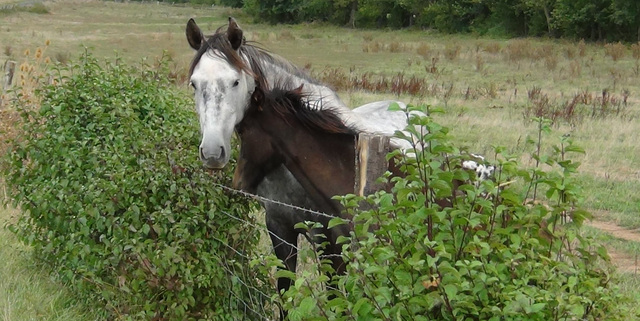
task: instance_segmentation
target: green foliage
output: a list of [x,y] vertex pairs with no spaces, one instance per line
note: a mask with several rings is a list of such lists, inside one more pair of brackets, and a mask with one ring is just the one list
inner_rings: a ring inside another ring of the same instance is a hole
[[[517,155],[506,155],[497,147],[495,180],[478,183],[455,184],[469,182],[470,174],[460,168],[461,159],[447,137],[448,129],[436,123],[429,117],[412,116],[410,124],[425,126],[429,131],[423,134],[410,127],[411,137],[401,135],[410,141],[420,137],[424,148],[414,158],[405,158],[402,165],[406,178],[392,178],[394,185],[391,193],[379,192],[364,199],[350,195],[342,199],[353,222],[354,229],[350,237],[344,239],[344,259],[348,263],[346,275],[337,277],[325,290],[318,291],[319,284],[327,279],[322,274],[315,276],[307,274],[295,279],[295,286],[283,295],[291,320],[599,320],[626,320],[632,312],[617,310],[620,297],[612,283],[606,250],[581,233],[582,220],[590,216],[576,204],[580,201],[580,189],[572,179],[579,164],[570,160],[567,155],[584,152],[565,136],[549,155],[541,154],[543,140],[551,131],[551,122],[542,118],[535,119],[539,126],[539,138],[530,142],[535,148],[533,156],[539,166],[524,170],[517,165]],[[327,263],[314,256],[321,272],[331,272]],[[514,181],[524,182],[524,188],[519,189],[509,186]],[[370,210],[361,209],[364,201]]]
[[199,142],[197,121],[186,95],[171,86],[166,58],[151,66],[144,63],[138,67],[124,65],[118,59],[101,63],[86,52],[76,64],[57,68],[43,78],[53,77],[55,84],[42,86],[37,92],[41,107],[18,106],[23,116],[23,135],[14,141],[12,151],[4,159],[4,174],[11,198],[24,214],[11,228],[25,242],[33,246],[35,253],[52,267],[62,280],[70,282],[77,291],[104,304],[113,318],[137,320],[163,319],[174,320],[208,319],[235,320],[245,315],[245,311],[261,311],[264,300],[257,291],[270,284],[264,275],[259,275],[248,268],[248,257],[254,255],[259,236],[248,213],[255,208],[253,203],[226,193],[212,183],[227,184],[230,176],[227,172],[210,175],[202,170],[195,149]]
[[355,26],[379,28],[400,28],[409,27],[434,28],[443,32],[469,32],[490,33],[499,35],[564,37],[616,41],[620,40],[631,41],[639,41],[640,5],[636,0],[500,0],[434,0],[430,1],[412,0],[340,0],[330,1],[308,0],[272,0],[266,1],[246,0],[243,7],[257,19],[273,23],[296,23],[308,21],[327,21],[341,25],[345,24],[353,8],[357,9]]
[[48,14],[49,12],[48,8],[42,3],[29,3],[25,4],[7,4],[0,7],[0,15],[13,13],[20,12],[26,12],[38,14]]
[[219,1],[214,1],[221,5],[236,8],[241,8],[243,5],[244,0],[217,0]]
[[470,26],[476,21],[481,21],[483,17],[486,8],[481,2],[466,0],[458,0],[454,1],[438,1],[424,9],[423,16],[420,20],[421,24],[435,28],[443,32],[451,33],[468,31]]
[[270,23],[294,23],[301,22],[300,17],[300,10],[303,2],[299,0],[269,0],[265,1],[257,0],[244,0],[244,7],[246,11],[257,19],[269,22]]

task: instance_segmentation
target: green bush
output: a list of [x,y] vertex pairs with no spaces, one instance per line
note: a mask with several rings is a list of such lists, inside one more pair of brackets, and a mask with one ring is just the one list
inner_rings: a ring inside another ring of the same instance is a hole
[[[355,227],[350,237],[344,239],[344,259],[348,263],[346,276],[338,276],[325,292],[317,290],[327,278],[323,276],[303,275],[283,297],[291,320],[621,320],[630,318],[630,311],[618,311],[619,296],[612,282],[605,249],[582,235],[580,230],[581,222],[589,215],[578,207],[579,189],[571,177],[579,165],[566,158],[569,153],[582,151],[566,137],[546,155],[542,153],[542,141],[550,131],[550,122],[544,119],[537,119],[540,131],[539,140],[529,140],[539,166],[526,170],[520,169],[516,161],[519,157],[502,154],[499,147],[496,152],[497,166],[495,181],[485,181],[478,185],[468,183],[455,189],[454,180],[468,181],[470,175],[460,168],[460,151],[452,146],[447,136],[448,129],[441,126],[428,117],[413,117],[410,123],[423,125],[430,130],[426,135],[413,130],[412,136],[420,138],[429,146],[414,159],[406,159],[402,168],[407,178],[391,178],[395,185],[390,193],[379,192],[363,200],[352,195],[343,198]],[[450,207],[439,207],[435,201],[452,194],[457,196]],[[321,272],[331,268],[321,260],[316,259]],[[358,205],[364,201],[371,205],[371,210],[359,210]],[[335,218],[334,224],[344,223]]]
[[181,92],[171,84],[165,58],[155,65],[128,66],[117,60],[101,63],[86,52],[77,63],[55,69],[43,77],[58,85],[43,85],[36,92],[40,102],[39,109],[15,102],[23,116],[23,134],[16,139],[2,166],[13,203],[25,213],[16,224],[10,227],[23,240],[34,247],[37,256],[47,262],[62,279],[71,283],[78,293],[98,301],[106,307],[106,317],[110,319],[153,320],[188,320],[195,319],[236,320],[253,310],[263,314],[263,305],[268,298],[258,295],[262,287],[271,287],[265,275],[259,275],[248,268],[248,258],[255,256],[259,234],[248,214],[255,208],[255,204],[226,193],[211,183],[228,184],[229,172],[219,173],[212,177],[201,169],[196,150],[199,142],[197,119],[186,93]]

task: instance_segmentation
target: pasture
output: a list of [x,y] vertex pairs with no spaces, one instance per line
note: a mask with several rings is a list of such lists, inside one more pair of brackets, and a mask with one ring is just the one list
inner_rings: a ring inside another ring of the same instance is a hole
[[[370,101],[395,97],[407,102],[424,103],[445,108],[446,113],[437,117],[437,121],[449,127],[456,143],[470,151],[492,156],[492,146],[499,145],[518,153],[530,152],[532,146],[525,143],[528,138],[536,135],[536,126],[530,119],[537,113],[556,118],[555,134],[569,134],[587,153],[577,159],[582,163],[578,177],[583,190],[585,206],[593,212],[595,219],[610,222],[627,229],[640,229],[640,194],[636,191],[640,176],[640,89],[640,45],[594,44],[574,41],[537,39],[486,39],[465,35],[442,35],[427,31],[389,31],[353,30],[317,25],[275,26],[251,24],[241,12],[224,8],[175,7],[161,4],[120,3],[91,1],[44,2],[49,13],[43,14],[24,12],[0,13],[0,60],[14,59],[21,64],[28,49],[31,55],[50,41],[43,55],[62,64],[74,59],[87,47],[98,56],[110,57],[117,55],[127,62],[152,61],[164,53],[173,59],[172,67],[179,86],[187,91],[186,79],[188,64],[193,54],[184,37],[184,27],[189,17],[195,17],[202,28],[211,32],[225,23],[229,15],[235,16],[246,32],[247,38],[309,70],[312,74],[339,89],[341,97],[347,105],[356,106]],[[613,237],[608,233],[590,227],[587,231],[597,236],[615,252],[625,274],[619,280],[622,289],[636,302],[640,302],[637,289],[640,279],[637,274],[640,242]],[[17,244],[10,234],[2,231],[0,244]],[[370,91],[386,81],[397,86],[377,92]],[[3,300],[1,311],[8,311],[19,303]],[[3,260],[7,261],[16,253],[3,252]],[[26,301],[31,300],[28,293],[15,294]],[[30,283],[28,275],[22,285],[0,285],[20,287]],[[46,279],[45,275],[35,274],[35,279]],[[521,159],[525,163],[532,163],[531,159]]]

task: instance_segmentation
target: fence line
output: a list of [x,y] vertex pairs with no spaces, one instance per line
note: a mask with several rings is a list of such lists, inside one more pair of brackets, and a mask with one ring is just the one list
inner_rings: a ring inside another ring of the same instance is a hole
[[[389,146],[389,138],[376,135],[362,135],[358,139],[359,143],[356,148],[356,175],[354,185],[354,192],[362,196],[383,188],[375,181],[388,169],[388,162],[386,158]],[[251,278],[242,279],[247,275],[238,275],[225,264],[224,268],[227,273],[236,277],[241,287],[250,294],[247,302],[242,302],[246,308],[259,315],[259,319],[265,319],[264,315],[259,314],[253,309],[258,305],[267,314],[272,314],[275,309],[270,309],[266,302],[270,302],[280,307],[281,302],[267,295],[259,289],[252,285]],[[316,215],[319,217],[331,219],[340,217],[272,199],[237,189],[212,181],[213,186],[224,191],[262,202],[281,206],[298,211],[301,211]],[[217,212],[262,231],[267,231],[268,235],[291,247],[298,253],[306,253],[296,244],[292,244],[272,232],[263,224],[257,224],[243,218],[235,216],[223,210]],[[240,257],[252,261],[252,258],[216,238],[218,242],[229,248]],[[317,263],[316,259],[335,257],[342,257],[342,254],[325,254],[313,257],[314,263]],[[354,218],[342,219],[353,224]],[[241,300],[241,296],[233,293],[234,297]],[[476,167],[466,168],[478,172]],[[472,161],[477,167],[477,163]]]
[[[263,201],[291,208],[297,210],[305,211],[310,213],[329,218],[335,218],[340,217],[327,214],[323,212],[316,211],[309,209],[271,199],[244,191],[235,189],[215,182],[212,182],[213,185],[220,188],[233,193],[239,194],[246,197],[256,199]],[[253,223],[233,215],[225,211],[219,211],[233,219],[243,222],[257,228],[265,229],[269,235],[274,237],[283,243],[290,246],[298,251],[301,249],[295,244],[288,242],[272,232],[264,225],[257,225]],[[342,255],[336,254],[323,254],[322,256],[323,258],[334,257],[339,257]],[[229,246],[226,243],[225,246]]]
[[219,183],[213,182],[213,185],[221,188],[225,190],[262,201],[268,202],[274,204],[283,206],[298,210],[325,217],[332,219],[338,216],[328,214],[294,205],[271,199],[244,191],[232,188]]
[[[245,302],[242,297],[230,289],[230,296],[234,298],[248,310],[256,316],[258,316],[260,320],[269,321],[274,319],[267,317],[277,315],[275,307],[281,308],[280,303],[272,300],[272,297],[255,286],[251,285],[251,280],[243,280],[244,276],[239,274],[223,262],[222,268],[230,275],[234,276],[241,286],[245,288],[250,293],[255,293],[256,299],[250,298],[249,302]],[[333,218],[338,217],[332,215],[271,199],[265,197],[229,187],[216,182],[211,182],[214,186],[229,192],[253,199],[311,213],[322,217]],[[217,211],[233,219],[237,220],[256,228],[266,231],[269,235],[294,248],[299,254],[302,250],[295,244],[291,244],[272,232],[263,224],[256,224],[245,219],[234,215],[224,210]],[[219,238],[214,237],[212,238],[225,247],[232,250],[238,256],[250,261],[255,258],[251,257],[228,244]],[[322,254],[321,258],[336,257],[341,257],[341,254]],[[255,310],[256,303],[263,308],[262,313]],[[270,302],[275,305],[272,308],[259,302]],[[297,261],[302,262],[302,260]]]

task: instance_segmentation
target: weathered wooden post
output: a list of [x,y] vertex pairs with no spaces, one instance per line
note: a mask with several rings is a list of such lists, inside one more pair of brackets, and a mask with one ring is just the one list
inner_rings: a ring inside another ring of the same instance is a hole
[[13,78],[14,75],[16,62],[14,61],[9,60],[5,62],[4,68],[5,74],[4,78],[3,87],[4,91],[8,90],[11,87]]
[[365,196],[384,188],[384,185],[375,181],[384,174],[388,169],[388,163],[386,156],[390,150],[389,144],[391,139],[387,136],[361,133],[356,146],[356,151],[355,194],[361,196]]
[[[5,74],[4,75],[4,80],[2,84],[2,90],[0,93],[0,95],[4,95],[5,92],[11,87],[16,65],[15,61],[14,61],[9,60],[5,62],[4,67]],[[0,107],[4,106],[3,105],[2,97],[0,97]]]

